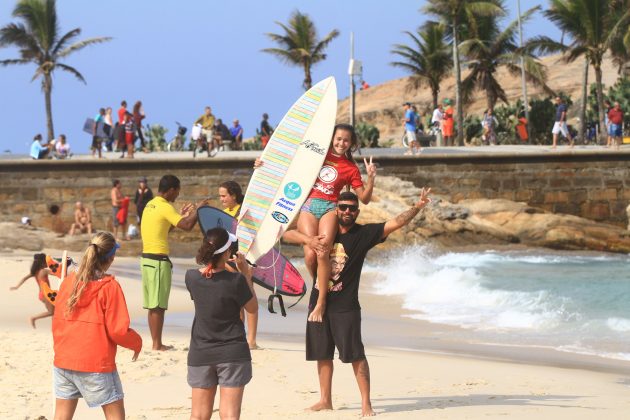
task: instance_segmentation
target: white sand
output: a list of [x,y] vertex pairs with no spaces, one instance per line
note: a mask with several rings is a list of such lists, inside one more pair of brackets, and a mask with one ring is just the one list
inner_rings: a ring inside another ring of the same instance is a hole
[[[475,419],[498,418],[523,419],[630,419],[630,379],[624,375],[487,360],[471,357],[388,350],[370,347],[368,341],[366,350],[371,369],[373,405],[380,418],[437,419]],[[3,289],[5,293],[4,305],[0,306],[0,384],[4,398],[0,399],[0,419],[35,419],[42,415],[51,420],[51,386],[52,342],[49,319],[39,321],[37,330],[32,330],[27,320],[30,315],[44,311],[43,305],[38,301],[35,281],[31,280],[18,291],[7,290],[29,270],[31,253],[0,254],[0,269],[4,274]],[[309,418],[320,419],[355,418],[360,415],[360,398],[351,367],[337,361],[333,385],[334,411],[311,413],[302,410],[317,401],[319,392],[315,363],[305,362],[303,344],[260,339],[259,344],[265,349],[253,352],[254,378],[245,391],[242,417],[246,419]],[[167,329],[165,333],[166,344],[175,344],[175,350],[158,353],[144,350],[136,363],[130,362],[132,352],[121,348],[117,361],[125,393],[125,403],[128,419],[187,419],[190,413],[190,389],[186,382],[187,331]],[[142,319],[140,282],[119,276],[132,317]],[[186,290],[172,289],[170,313],[192,310],[192,304]],[[75,419],[103,418],[100,409],[89,409],[81,400]],[[142,326],[139,330],[147,346],[150,339],[146,329]]]

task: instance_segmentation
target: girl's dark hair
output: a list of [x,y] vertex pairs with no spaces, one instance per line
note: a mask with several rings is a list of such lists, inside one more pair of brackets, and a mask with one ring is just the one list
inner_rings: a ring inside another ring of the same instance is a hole
[[333,140],[335,135],[338,130],[348,131],[351,135],[351,145],[349,149],[346,153],[347,158],[352,161],[352,153],[358,149],[358,139],[353,125],[343,123],[335,125],[333,132]]
[[207,231],[203,239],[201,246],[198,251],[196,258],[197,265],[206,265],[210,264],[214,266],[220,261],[222,254],[213,255],[215,251],[221,248],[228,242],[229,238],[228,233],[225,229],[217,227]]
[[244,197],[241,187],[236,181],[230,180],[231,181],[226,181],[220,184],[219,188],[225,188],[230,196],[235,196],[237,204],[242,204]]
[[46,254],[40,253],[36,253],[38,254],[34,254],[32,266],[31,264],[30,274],[33,276],[36,276],[37,272],[42,269],[47,267],[46,260]]

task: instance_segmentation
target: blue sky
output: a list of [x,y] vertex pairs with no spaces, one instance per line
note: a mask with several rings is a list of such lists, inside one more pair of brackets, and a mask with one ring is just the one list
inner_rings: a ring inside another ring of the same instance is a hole
[[[102,36],[114,37],[109,43],[89,47],[67,58],[64,62],[80,70],[88,84],[82,84],[69,74],[57,71],[54,79],[53,112],[56,134],[65,133],[75,151],[87,152],[91,139],[81,129],[85,118],[94,116],[100,107],[110,106],[116,110],[122,98],[131,104],[139,99],[143,101],[148,123],[162,124],[169,129],[168,139],[176,133],[175,120],[189,126],[203,111],[205,105],[212,106],[214,114],[229,125],[234,118],[239,118],[247,136],[253,135],[263,112],[269,113],[272,124],[276,124],[301,92],[302,69],[286,66],[260,49],[274,46],[264,33],[282,31],[275,21],[286,21],[294,9],[309,14],[315,22],[321,37],[334,28],[342,33],[328,48],[328,60],[315,66],[313,73],[314,82],[333,74],[337,80],[340,99],[348,95],[349,87],[347,72],[351,31],[355,37],[355,57],[363,61],[364,78],[372,85],[407,75],[389,64],[394,59],[390,53],[393,43],[407,43],[403,30],[413,30],[429,18],[418,11],[425,2],[404,0],[320,0],[274,1],[244,0],[237,2],[201,0],[112,0],[105,2],[78,0],[58,0],[58,13],[62,33],[80,26],[83,31],[79,39]],[[35,65],[0,67],[0,152],[9,149],[14,153],[26,153],[35,133],[46,134],[44,104],[40,81],[30,82]],[[525,29],[525,37],[541,34],[559,38],[559,32],[539,13]],[[14,21],[11,15],[15,1],[3,0],[0,4],[0,27]],[[17,58],[17,50],[4,48],[0,50],[0,59]],[[522,10],[545,2],[522,0]],[[516,0],[508,0],[510,16],[515,17]]]

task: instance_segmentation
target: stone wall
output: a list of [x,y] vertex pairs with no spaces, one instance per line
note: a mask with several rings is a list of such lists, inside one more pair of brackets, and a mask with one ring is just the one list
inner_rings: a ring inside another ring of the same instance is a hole
[[[625,209],[630,199],[630,171],[628,164],[630,153],[571,153],[551,152],[547,154],[525,154],[515,155],[491,154],[465,155],[433,154],[416,157],[396,156],[375,158],[381,173],[411,181],[418,186],[431,186],[434,192],[454,202],[469,198],[501,198],[523,202],[557,213],[567,213],[621,226],[627,225]],[[194,201],[210,197],[216,205],[218,183],[232,178],[245,187],[252,172],[252,158],[228,159],[118,160],[21,162],[7,161],[0,162],[2,181],[0,188],[0,221],[17,221],[24,215],[31,217],[34,225],[47,227],[51,225],[50,206],[55,203],[61,207],[61,218],[68,226],[72,222],[74,201],[81,200],[93,210],[96,229],[108,229],[111,224],[111,206],[109,197],[112,178],[120,179],[123,184],[123,193],[133,198],[139,176],[146,176],[152,189],[157,193],[157,183],[164,173],[173,173],[181,179],[183,188],[178,202]],[[134,215],[135,209],[132,205],[129,213]]]

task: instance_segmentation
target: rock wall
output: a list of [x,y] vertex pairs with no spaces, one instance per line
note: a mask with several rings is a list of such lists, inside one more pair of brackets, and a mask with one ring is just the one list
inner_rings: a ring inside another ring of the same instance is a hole
[[[517,155],[497,154],[439,155],[435,154],[416,157],[396,156],[376,158],[380,174],[397,177],[411,182],[417,186],[431,186],[434,192],[455,203],[465,199],[496,198],[517,201],[555,213],[564,213],[625,227],[627,223],[626,208],[630,200],[630,153],[571,153],[551,152],[547,154],[521,154]],[[61,219],[68,226],[72,222],[74,202],[81,200],[92,209],[96,229],[110,228],[111,208],[109,196],[112,178],[120,179],[123,184],[123,192],[133,198],[139,176],[146,176],[152,189],[157,193],[157,183],[164,173],[173,173],[181,179],[183,188],[178,203],[210,197],[217,206],[217,185],[224,180],[233,179],[245,186],[252,172],[250,158],[233,159],[114,161],[88,161],[0,162],[0,221],[18,221],[23,216],[30,216],[34,225],[50,228],[52,221],[48,208],[55,203],[61,207]],[[135,209],[132,204],[130,214],[134,215]]]

